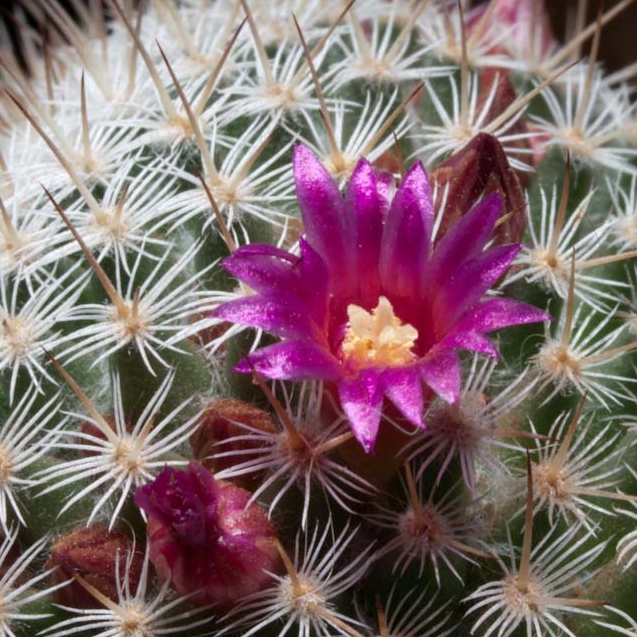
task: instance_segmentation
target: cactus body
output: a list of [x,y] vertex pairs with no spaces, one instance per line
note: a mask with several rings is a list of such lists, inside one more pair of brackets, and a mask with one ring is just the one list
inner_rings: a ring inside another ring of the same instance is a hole
[[[9,635],[164,635],[419,637],[463,636],[596,637],[637,634],[636,446],[637,248],[637,129],[634,100],[624,73],[606,74],[596,60],[600,29],[617,14],[611,9],[564,46],[557,42],[538,2],[495,0],[473,8],[444,0],[341,1],[153,0],[143,7],[114,0],[76,4],[73,19],[58,3],[33,0],[14,12],[22,33],[22,58],[3,52],[0,151],[0,632]],[[591,40],[591,57],[580,60],[579,45]]]

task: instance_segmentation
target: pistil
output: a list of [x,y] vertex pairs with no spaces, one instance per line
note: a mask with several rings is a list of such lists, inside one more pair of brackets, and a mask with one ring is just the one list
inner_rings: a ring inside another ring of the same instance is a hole
[[389,367],[404,365],[413,361],[416,356],[413,350],[414,344],[418,336],[418,332],[412,325],[402,322],[395,314],[391,303],[386,297],[380,296],[377,307],[368,312],[363,308],[354,304],[350,304],[347,309],[349,323],[341,347],[342,355],[357,367],[364,367],[370,365]]

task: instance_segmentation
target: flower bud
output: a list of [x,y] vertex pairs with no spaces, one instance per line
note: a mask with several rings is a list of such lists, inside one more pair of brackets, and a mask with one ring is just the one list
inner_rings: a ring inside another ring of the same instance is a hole
[[[225,398],[212,401],[200,417],[199,425],[189,439],[194,453],[194,458],[211,471],[217,472],[231,467],[237,462],[243,461],[245,457],[241,455],[241,451],[246,449],[255,450],[255,442],[245,437],[250,434],[250,429],[273,434],[277,431],[273,418],[269,413],[240,400],[232,398]],[[255,478],[254,474],[240,484],[245,487]],[[222,455],[213,456],[215,452]],[[235,439],[240,436],[244,438]],[[231,453],[236,452],[236,456]]]
[[152,483],[139,487],[135,497],[135,503],[148,514],[148,537],[150,558],[161,581],[168,581],[181,595],[188,595],[191,602],[200,605],[212,604],[221,612],[230,609],[236,601],[249,594],[260,590],[272,581],[269,573],[279,570],[280,560],[275,543],[275,530],[263,509],[255,503],[249,503],[251,493],[228,482],[218,481],[199,463],[191,462],[185,471],[166,467]]
[[[511,79],[510,74],[501,72],[495,68],[488,67],[481,70],[479,76],[480,90],[478,96],[478,104],[476,108],[478,112],[485,113],[484,122],[492,122],[504,113],[518,98],[518,93]],[[502,175],[499,191],[505,200],[505,207],[508,214],[518,203],[523,202],[521,186],[527,187],[530,179],[530,172],[508,165],[508,159],[506,164],[499,165],[498,169]],[[529,138],[527,121],[524,116],[517,119],[510,119],[507,124],[506,157],[515,157],[527,163],[531,145]],[[512,177],[508,176],[509,171],[515,173],[520,183],[515,185]],[[517,239],[522,240],[523,232]]]
[[[76,574],[104,595],[114,601],[118,600],[116,581],[126,573],[131,590],[136,590],[141,576],[143,556],[140,552],[134,551],[132,540],[122,532],[115,530],[109,531],[105,524],[95,524],[89,527],[83,527],[61,536],[54,542],[45,569],[56,567],[51,576],[53,585],[72,579]],[[102,606],[101,602],[96,599],[75,579],[66,586],[59,589],[55,593],[59,603],[76,608],[92,608]],[[126,564],[130,557],[130,564],[126,570]]]

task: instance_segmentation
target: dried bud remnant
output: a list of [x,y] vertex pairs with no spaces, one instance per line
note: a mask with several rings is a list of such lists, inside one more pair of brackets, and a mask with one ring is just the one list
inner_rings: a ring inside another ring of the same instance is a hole
[[[128,575],[130,585],[133,590],[137,588],[141,575],[143,558],[142,552],[134,552],[133,544],[130,538],[122,532],[115,530],[109,531],[105,524],[95,524],[89,527],[83,527],[61,536],[54,543],[45,568],[59,567],[51,573],[54,585],[79,575],[83,580],[105,596],[114,601],[118,600],[116,580],[123,572],[129,558]],[[90,608],[101,607],[102,603],[98,600],[76,580],[68,585],[57,590],[56,595],[60,604],[76,608]]]

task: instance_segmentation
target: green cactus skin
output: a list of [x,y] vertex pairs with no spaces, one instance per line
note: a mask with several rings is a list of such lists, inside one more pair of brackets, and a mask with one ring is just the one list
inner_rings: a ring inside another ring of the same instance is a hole
[[[32,0],[14,12],[24,45],[22,64],[8,48],[1,57],[0,192],[0,632],[4,635],[153,637],[158,635],[443,637],[454,636],[598,637],[637,634],[637,444],[637,375],[637,123],[631,69],[608,75],[596,60],[600,28],[618,13],[610,10],[562,46],[554,38],[538,2],[495,0],[476,10],[448,0],[285,0],[150,0],[143,9],[130,2],[76,3],[73,19],[56,0]],[[428,399],[424,432],[415,432],[387,401],[375,453],[366,455],[351,435],[329,383],[268,381],[231,370],[247,354],[277,338],[214,318],[219,305],[254,293],[223,270],[222,260],[241,246],[265,243],[295,252],[302,229],[291,163],[294,144],[309,146],[343,189],[361,157],[399,178],[416,159],[430,172],[438,215],[466,214],[469,191],[501,189],[510,208],[496,234],[524,246],[494,292],[546,310],[554,319],[497,332],[498,361],[462,352],[462,387],[457,404]],[[133,591],[127,584],[127,555],[118,556],[118,598],[113,601],[76,577],[95,598],[95,609],[85,612],[58,604],[46,560],[52,540],[75,528],[99,521],[130,535],[139,547],[146,547],[146,516],[134,505],[135,488],[151,482],[164,467],[184,468],[194,456],[189,442],[211,402],[234,397],[270,412],[277,429],[257,429],[237,417],[231,442],[220,440],[210,450],[226,460],[217,477],[246,483],[276,528],[283,566],[268,588],[238,602],[229,613],[194,606],[156,576],[147,550],[142,580]],[[466,146],[482,132],[497,139],[508,161],[479,145],[468,163]],[[580,59],[579,46],[591,40],[592,57]]]

